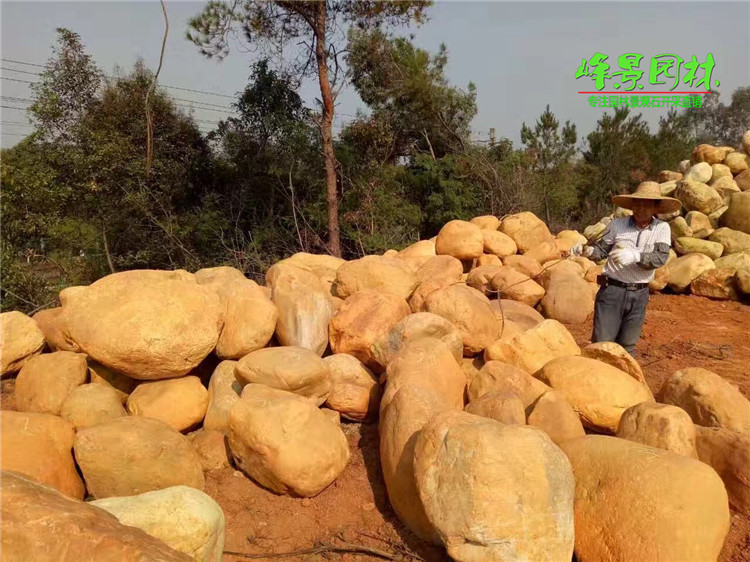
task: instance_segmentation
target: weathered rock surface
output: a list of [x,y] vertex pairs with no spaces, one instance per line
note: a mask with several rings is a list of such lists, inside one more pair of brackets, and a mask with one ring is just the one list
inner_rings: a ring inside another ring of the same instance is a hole
[[191,562],[192,558],[171,548],[161,541],[134,527],[123,525],[114,516],[99,508],[61,495],[51,488],[36,483],[12,472],[3,472],[0,483],[3,500],[0,506],[0,516],[2,520],[2,533],[0,541],[4,560],[16,561],[97,562],[134,562],[139,561],[168,562]]
[[675,405],[685,410],[696,424],[708,427],[720,427],[750,435],[750,401],[734,386],[717,374],[702,368],[687,368],[676,371],[666,380],[659,393],[658,400],[663,403]]
[[[428,518],[437,530],[449,555],[456,560],[568,560],[572,555],[574,538],[573,527],[573,500],[574,484],[572,470],[565,456],[542,431],[526,426],[505,425],[497,421],[461,412],[456,412],[434,417],[418,435],[415,448],[414,467],[418,492]],[[498,494],[498,490],[507,490],[506,494]]]
[[260,384],[250,384],[244,388],[241,399],[233,405],[229,415],[228,439],[230,448],[237,465],[262,486],[281,494],[287,493],[307,497],[315,496],[333,482],[345,468],[349,459],[349,450],[346,438],[340,428],[307,398]]
[[208,392],[197,376],[187,376],[183,378],[141,383],[128,397],[127,404],[128,413],[134,416],[143,416],[163,421],[173,428],[178,431],[184,431],[201,423],[205,416],[209,401]]
[[638,403],[653,401],[653,397],[647,386],[637,381],[626,373],[605,363],[585,357],[568,356],[555,359],[544,365],[535,376],[554,389],[560,391],[579,415],[584,426],[599,431],[615,433],[624,410]]
[[252,383],[265,385],[275,389],[291,392],[310,399],[318,406],[322,405],[329,396],[332,386],[328,365],[314,352],[306,348],[287,346],[261,349],[242,358],[235,366],[235,375],[240,382],[246,384]]
[[[83,499],[85,490],[82,482],[76,470],[72,452],[73,441],[75,433],[72,424],[56,416],[40,413],[28,413],[3,410],[0,414],[0,469],[20,473],[34,480],[54,488],[66,495],[78,499]],[[3,535],[6,527],[3,523]]]
[[204,478],[200,461],[187,438],[162,421],[138,416],[126,416],[95,426],[80,430],[74,440],[75,457],[83,475],[89,493],[97,499],[114,496],[128,496],[178,485],[185,485],[203,490]]
[[196,489],[184,486],[175,486],[164,489],[127,497],[112,497],[94,501],[89,504],[106,511],[116,517],[121,524],[136,528],[161,541],[175,550],[186,554],[198,562],[221,562],[223,556],[225,521],[224,515],[219,505],[206,494]]
[[590,435],[562,443],[561,447],[571,461],[575,478],[575,555],[582,562],[612,560],[716,560],[729,528],[729,512],[726,492],[720,478],[710,467],[696,460],[630,441],[613,437]]
[[11,311],[0,314],[0,374],[12,373],[18,371],[30,357],[41,353],[45,343],[44,335],[33,319],[18,311]]
[[88,375],[88,368],[86,358],[83,354],[65,351],[60,351],[31,357],[24,365],[16,378],[15,393],[16,406],[21,411],[45,413],[59,416],[63,405],[73,389],[85,383]]

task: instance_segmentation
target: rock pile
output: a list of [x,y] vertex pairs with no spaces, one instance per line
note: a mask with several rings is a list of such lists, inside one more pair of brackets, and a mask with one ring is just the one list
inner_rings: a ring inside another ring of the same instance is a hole
[[[668,264],[656,270],[655,277],[650,286],[652,293],[667,289],[679,293],[690,293],[714,299],[729,300],[742,300],[750,297],[750,155],[750,131],[746,131],[737,149],[730,147],[719,147],[703,144],[696,147],[689,158],[680,163],[678,172],[667,170],[660,172],[657,182],[662,194],[679,199],[683,205],[681,211],[658,217],[670,224],[673,248]],[[630,215],[629,210],[618,208],[613,214],[586,228],[583,234],[591,240],[601,236],[612,218]]]
[[[112,274],[86,287],[69,287],[59,294],[63,306],[28,317],[16,311],[0,314],[2,374],[16,374],[15,401],[18,411],[3,411],[0,436],[3,497],[0,546],[15,559],[104,560],[221,560],[224,523],[222,510],[203,492],[204,471],[232,465],[274,493],[306,497],[318,495],[347,469],[351,449],[340,423],[379,421],[382,474],[395,512],[417,536],[441,544],[455,560],[558,560],[643,559],[716,559],[729,526],[729,507],[750,514],[750,401],[717,374],[689,367],[672,374],[654,400],[638,364],[618,344],[592,344],[581,349],[563,324],[581,322],[593,311],[594,277],[601,268],[583,257],[562,259],[571,246],[587,239],[573,230],[554,234],[531,212],[500,218],[490,216],[448,223],[433,240],[422,240],[402,250],[349,261],[299,253],[270,267],[264,288],[228,266],[194,272],[138,270]],[[703,160],[685,171],[688,180],[664,174],[709,221],[696,214],[671,219],[695,231],[677,239],[682,249],[711,237],[725,250],[742,242],[735,199],[744,193],[725,186],[743,181],[737,150],[713,163],[717,178],[732,194],[726,212],[732,225],[711,231],[715,186],[692,188],[698,180],[708,181]],[[717,267],[707,253],[690,252],[670,264],[669,286],[695,289],[698,276]],[[720,259],[736,259],[735,282],[747,253],[734,250]],[[693,157],[713,159],[717,154],[703,147]]]

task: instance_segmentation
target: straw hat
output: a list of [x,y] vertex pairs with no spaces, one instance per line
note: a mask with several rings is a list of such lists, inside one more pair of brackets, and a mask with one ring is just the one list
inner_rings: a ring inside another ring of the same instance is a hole
[[612,202],[617,206],[632,210],[634,200],[646,200],[654,202],[656,206],[655,214],[667,214],[679,210],[681,206],[681,202],[677,199],[670,197],[663,196],[658,183],[654,182],[642,182],[633,194],[625,195],[617,195],[612,198]]

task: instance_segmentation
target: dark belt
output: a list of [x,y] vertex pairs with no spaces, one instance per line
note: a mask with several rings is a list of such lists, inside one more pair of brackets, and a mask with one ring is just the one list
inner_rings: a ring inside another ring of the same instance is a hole
[[597,284],[603,287],[610,286],[608,285],[620,287],[630,291],[634,291],[643,289],[648,288],[649,284],[647,283],[624,283],[614,279],[608,277],[604,275],[597,275]]

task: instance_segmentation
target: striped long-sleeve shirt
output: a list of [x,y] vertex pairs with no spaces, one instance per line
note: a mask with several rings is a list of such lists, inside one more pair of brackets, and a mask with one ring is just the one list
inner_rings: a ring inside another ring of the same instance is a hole
[[640,262],[617,269],[609,258],[604,267],[603,274],[611,278],[624,283],[649,283],[653,278],[655,269],[664,265],[668,261],[671,242],[671,232],[669,226],[666,222],[654,218],[646,228],[642,229],[637,227],[632,217],[613,219],[598,242],[592,244],[593,248],[592,260],[599,261],[609,256],[611,250],[615,248],[638,248],[641,252]]

